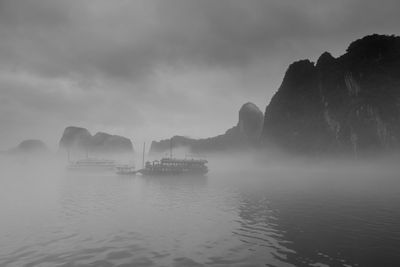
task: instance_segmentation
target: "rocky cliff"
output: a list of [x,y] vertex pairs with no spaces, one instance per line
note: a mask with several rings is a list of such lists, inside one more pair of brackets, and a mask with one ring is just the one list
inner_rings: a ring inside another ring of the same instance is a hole
[[381,35],[370,35],[356,41],[351,44],[344,55],[336,58],[326,52],[321,55],[316,64],[307,60],[303,60],[293,63],[288,69],[285,75],[281,86],[271,100],[266,109],[261,141],[268,146],[275,146],[294,152],[317,154],[337,152],[342,153],[365,154],[398,149],[400,138],[400,37]]
[[169,139],[158,141],[160,142],[153,141],[150,149],[150,153],[163,153],[169,151],[170,147],[176,148],[181,147],[189,149],[192,153],[197,153],[218,152],[239,149],[245,149],[254,146],[258,143],[262,128],[263,120],[263,114],[255,104],[251,103],[247,103],[243,105],[239,111],[239,120],[236,126],[229,129],[222,135],[204,139],[194,139],[182,136],[175,136]]
[[115,135],[111,135],[107,133],[99,132],[92,136],[88,130],[84,128],[71,126],[66,128],[60,140],[59,145],[60,149],[68,150],[72,151],[85,152],[99,154],[109,154],[129,153],[133,152],[133,146],[131,140],[127,138],[121,136]]

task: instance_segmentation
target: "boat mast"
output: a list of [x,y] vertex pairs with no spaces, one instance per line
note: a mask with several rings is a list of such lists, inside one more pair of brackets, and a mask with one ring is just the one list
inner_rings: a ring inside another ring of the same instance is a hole
[[143,143],[143,147],[142,162],[142,167],[143,169],[145,165],[144,160],[145,162],[145,142]]
[[170,158],[172,158],[172,137],[170,140]]

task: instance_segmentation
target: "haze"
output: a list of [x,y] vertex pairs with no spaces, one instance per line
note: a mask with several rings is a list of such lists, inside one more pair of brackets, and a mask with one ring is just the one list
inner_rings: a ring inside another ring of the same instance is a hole
[[399,2],[395,0],[375,1],[370,0],[336,1],[291,0],[251,1],[164,0],[156,1],[64,1],[46,0],[28,1],[2,0],[0,4],[0,116],[0,150],[8,149],[24,139],[33,138],[44,140],[51,148],[56,148],[63,129],[70,124],[85,127],[92,132],[104,131],[132,138],[136,146],[138,142],[161,139],[177,134],[195,137],[206,137],[220,134],[236,123],[238,110],[243,103],[252,101],[263,110],[280,84],[287,66],[295,60],[306,58],[314,60],[326,49],[336,56],[343,54],[349,42],[372,32],[399,34]]

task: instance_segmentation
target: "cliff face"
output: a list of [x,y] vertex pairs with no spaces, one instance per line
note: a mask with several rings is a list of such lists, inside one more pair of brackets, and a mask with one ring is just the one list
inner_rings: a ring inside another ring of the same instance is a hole
[[68,149],[71,151],[87,152],[99,154],[108,154],[129,153],[133,152],[133,146],[131,141],[127,138],[121,136],[106,134],[108,133],[99,132],[92,136],[88,130],[84,128],[76,127],[71,126],[66,128],[59,143],[59,147],[62,149]]
[[274,145],[287,150],[303,153],[313,153],[340,152],[360,154],[399,148],[400,132],[400,37],[377,35],[370,35],[351,43],[345,54],[338,58],[334,58],[327,52],[321,55],[316,64],[306,60],[295,62],[289,68],[279,89],[272,99],[265,112],[262,140],[266,145]]
[[254,146],[258,141],[261,133],[263,120],[263,115],[257,106],[252,103],[245,103],[239,111],[239,120],[237,125],[229,129],[222,135],[204,139],[194,139],[182,136],[175,136],[170,139],[162,140],[158,142],[154,141],[151,143],[150,153],[163,153],[169,151],[171,145],[173,148],[182,147],[189,149],[192,153],[199,153],[218,152],[239,149],[245,149]]

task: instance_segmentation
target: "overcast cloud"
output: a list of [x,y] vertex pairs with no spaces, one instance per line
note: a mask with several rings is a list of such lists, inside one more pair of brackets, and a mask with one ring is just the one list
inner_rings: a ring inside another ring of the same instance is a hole
[[270,98],[279,86],[288,65],[293,61],[305,58],[316,60],[322,52],[328,51],[337,56],[343,53],[350,42],[365,35],[375,33],[400,34],[400,2],[396,0],[245,0],[157,0],[116,1],[102,0],[83,1],[31,0],[0,0],[0,150],[9,148],[24,139],[33,138],[41,139],[54,149],[64,128],[70,125],[84,126],[93,132],[101,130],[130,137],[136,144],[177,134],[199,137],[206,137],[220,134],[236,123],[238,110],[243,103],[251,101],[264,110]]

